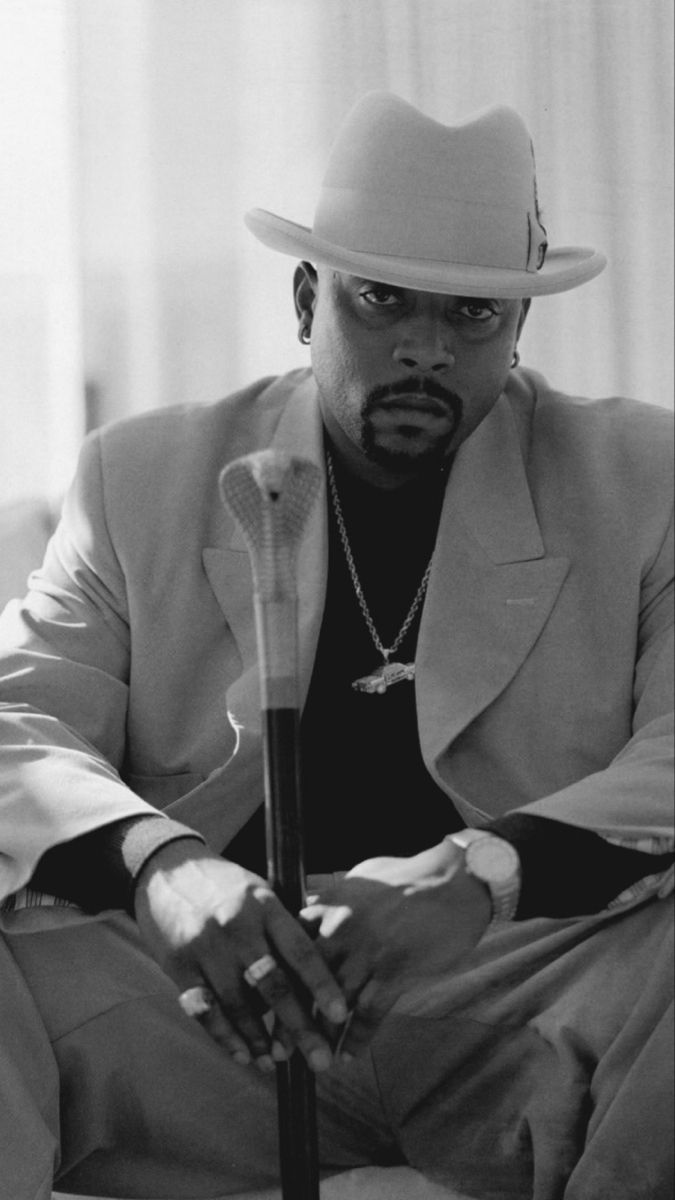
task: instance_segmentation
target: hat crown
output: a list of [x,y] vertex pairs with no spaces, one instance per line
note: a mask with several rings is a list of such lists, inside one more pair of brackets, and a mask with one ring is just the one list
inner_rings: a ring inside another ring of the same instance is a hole
[[313,231],[316,236],[360,252],[413,257],[491,267],[536,271],[543,258],[547,236],[538,216],[534,159],[530,135],[520,115],[506,106],[495,106],[451,127],[433,120],[399,97],[386,92],[374,92],[364,96],[348,115],[333,146],[316,212]]
[[441,124],[390,92],[371,92],[356,104],[339,130],[331,152],[312,229],[264,209],[254,208],[245,215],[246,226],[263,242],[274,249],[347,273],[399,287],[445,294],[516,299],[568,290],[597,276],[606,266],[605,256],[588,247],[570,246],[547,249],[546,231],[539,217],[533,147],[527,127],[517,112],[506,106],[491,107],[454,125]]

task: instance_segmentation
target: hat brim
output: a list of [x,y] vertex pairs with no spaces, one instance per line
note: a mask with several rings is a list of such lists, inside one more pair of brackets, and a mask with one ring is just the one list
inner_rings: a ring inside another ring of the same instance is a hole
[[536,273],[511,269],[480,267],[450,262],[372,254],[335,245],[315,236],[309,228],[280,217],[264,209],[254,208],[245,215],[245,225],[262,243],[277,251],[331,267],[342,272],[405,288],[447,294],[510,299],[531,297],[570,290],[592,279],[604,269],[607,260],[603,254],[587,247],[564,247],[548,250],[544,264]]

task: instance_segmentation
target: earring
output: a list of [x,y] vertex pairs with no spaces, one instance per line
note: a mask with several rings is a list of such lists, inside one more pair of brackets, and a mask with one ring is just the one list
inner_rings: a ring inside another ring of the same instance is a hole
[[511,369],[517,367],[520,361],[520,356],[518,350],[514,349],[513,357],[511,363]]
[[298,330],[298,339],[302,345],[309,345],[311,341],[311,325],[307,318],[303,317]]

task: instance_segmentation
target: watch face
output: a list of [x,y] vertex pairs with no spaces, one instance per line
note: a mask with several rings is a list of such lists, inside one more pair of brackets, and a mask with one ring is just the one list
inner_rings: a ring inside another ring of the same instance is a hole
[[506,841],[493,837],[485,837],[472,842],[467,848],[467,865],[470,871],[482,879],[499,884],[510,882],[518,870],[519,860],[516,850]]

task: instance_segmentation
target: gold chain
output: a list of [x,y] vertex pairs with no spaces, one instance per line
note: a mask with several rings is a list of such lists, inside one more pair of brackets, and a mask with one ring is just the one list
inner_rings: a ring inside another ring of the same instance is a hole
[[347,533],[337,488],[331,454],[327,451],[327,470],[332,500],[339,532],[349,571],[358,602],[373,642],[386,663],[391,655],[399,648],[419,608],[425,593],[431,571],[432,559],[430,559],[407,615],[393,643],[389,648],[385,648],[378,634],[366,602],[357,571]]

